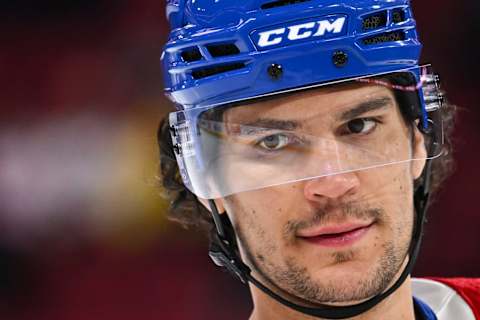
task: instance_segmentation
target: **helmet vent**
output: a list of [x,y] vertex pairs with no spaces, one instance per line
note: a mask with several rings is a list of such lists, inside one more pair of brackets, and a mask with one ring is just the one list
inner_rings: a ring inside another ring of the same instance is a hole
[[379,12],[372,15],[368,16],[363,19],[362,26],[364,31],[377,29],[383,27],[385,27],[387,23],[387,13],[388,12],[384,11],[383,12]]
[[261,5],[261,9],[265,9],[263,10],[279,7],[297,4],[310,1],[312,0],[279,0],[275,1],[269,2]]
[[240,69],[245,67],[245,63],[232,63],[234,64],[230,64],[217,66],[203,68],[192,71],[192,77],[195,79],[201,79],[210,76],[222,73],[229,71]]
[[396,31],[394,32],[384,33],[376,35],[371,37],[365,38],[362,40],[365,45],[373,45],[390,42],[401,41],[406,39],[405,33],[402,31]]
[[400,9],[396,9],[392,11],[392,21],[395,23],[399,23],[405,21],[405,14],[404,10]]
[[208,45],[207,48],[212,57],[219,57],[233,55],[238,54],[241,52],[235,44],[221,44],[219,45]]
[[191,48],[183,51],[181,54],[182,59],[186,62],[192,62],[197,61],[202,59],[202,56],[198,48],[196,46],[195,48]]

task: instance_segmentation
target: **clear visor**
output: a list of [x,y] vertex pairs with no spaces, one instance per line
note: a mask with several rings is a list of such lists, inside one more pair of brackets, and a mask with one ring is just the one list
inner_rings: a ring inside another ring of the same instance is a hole
[[[437,157],[441,153],[443,137],[439,108],[433,106],[436,91],[424,70],[411,70],[350,80],[270,97],[238,102],[213,108],[195,109],[172,113],[170,119],[177,158],[184,183],[197,196],[209,199],[223,197],[233,194],[300,181]],[[426,104],[428,113],[421,106],[425,101],[426,92],[432,101]]]

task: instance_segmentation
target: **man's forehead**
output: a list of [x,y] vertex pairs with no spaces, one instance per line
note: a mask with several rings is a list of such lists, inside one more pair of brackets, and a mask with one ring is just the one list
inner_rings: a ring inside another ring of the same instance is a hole
[[255,102],[240,106],[227,109],[224,114],[224,121],[235,123],[243,123],[252,121],[262,117],[282,119],[293,119],[304,120],[312,117],[325,116],[339,118],[344,114],[346,110],[364,102],[371,100],[383,100],[386,104],[386,100],[394,101],[393,93],[387,87],[376,85],[352,84],[344,84],[340,86],[327,87],[319,89],[309,90],[277,97],[271,99]]

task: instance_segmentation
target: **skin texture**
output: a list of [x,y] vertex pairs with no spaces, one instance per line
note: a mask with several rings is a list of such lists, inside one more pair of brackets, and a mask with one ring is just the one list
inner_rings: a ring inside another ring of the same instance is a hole
[[[293,301],[309,305],[348,305],[363,301],[387,289],[399,275],[408,258],[407,253],[414,221],[413,196],[413,181],[421,175],[425,160],[399,162],[406,159],[421,159],[426,157],[423,137],[416,128],[406,125],[391,90],[375,85],[345,85],[334,89],[314,90],[228,110],[224,115],[225,123],[250,123],[257,118],[265,118],[303,123],[303,128],[290,131],[308,133],[308,137],[318,137],[336,146],[336,153],[317,153],[313,147],[306,154],[317,162],[308,161],[299,166],[292,162],[280,170],[297,172],[298,181],[239,193],[215,200],[220,211],[227,213],[235,228],[242,258],[251,268],[255,276],[275,291]],[[379,305],[357,319],[414,319],[410,285],[408,279],[401,288]],[[302,235],[321,228],[353,224],[368,225],[366,233],[358,240],[351,244],[338,247],[327,247],[307,241]],[[255,308],[250,319],[311,319],[277,303],[252,286],[251,290]],[[234,181],[240,171],[247,179],[269,180],[261,175],[263,171],[250,160],[244,162],[238,161],[222,168],[226,183]],[[360,103],[383,99],[385,106],[358,114],[352,112]],[[372,161],[382,159],[400,163],[337,174],[341,168],[361,169],[369,163],[365,159]],[[356,119],[365,119],[365,133],[353,134],[347,124]],[[316,164],[315,169],[329,175],[306,179],[310,162]],[[242,145],[266,146],[257,141],[265,141],[256,136],[243,138]],[[268,163],[274,163],[282,154],[268,155]],[[239,139],[227,132],[226,139]],[[363,148],[352,148],[359,145]]]

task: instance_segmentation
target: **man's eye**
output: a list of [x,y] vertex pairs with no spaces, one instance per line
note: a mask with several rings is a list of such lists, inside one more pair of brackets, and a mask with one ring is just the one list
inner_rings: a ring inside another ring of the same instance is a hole
[[289,138],[287,135],[281,134],[274,134],[261,139],[257,144],[258,146],[269,151],[273,151],[278,150],[283,148],[289,144]]
[[349,121],[346,125],[349,134],[367,134],[373,131],[376,127],[378,123],[376,120],[368,118],[358,118],[360,119],[356,119]]

